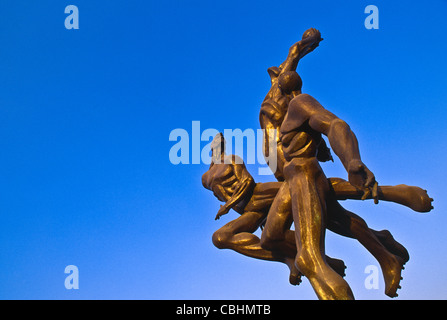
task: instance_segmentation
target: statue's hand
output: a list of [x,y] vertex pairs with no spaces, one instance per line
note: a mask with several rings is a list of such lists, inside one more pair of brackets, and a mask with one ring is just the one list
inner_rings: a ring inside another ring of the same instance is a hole
[[215,218],[215,220],[221,219],[220,218],[220,217],[228,213],[230,209],[225,205],[221,205],[221,206]]
[[371,196],[376,204],[378,203],[378,184],[373,173],[369,170],[363,162],[359,160],[354,160],[350,162],[348,169],[348,178],[350,183],[357,188],[364,191],[362,198],[364,200]]
[[307,30],[303,33],[302,40],[309,40],[311,39],[315,41],[320,41],[322,40],[321,36],[320,31],[314,28],[311,28]]
[[300,52],[299,54],[301,59],[303,57],[314,50],[315,48],[319,46],[319,43],[323,40],[319,31],[319,30],[312,28],[310,28],[303,33],[302,40],[298,43],[300,43]]

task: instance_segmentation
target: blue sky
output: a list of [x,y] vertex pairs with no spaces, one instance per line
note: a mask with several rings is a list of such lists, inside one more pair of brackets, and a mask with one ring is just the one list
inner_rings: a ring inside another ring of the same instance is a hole
[[[303,90],[350,124],[359,140],[362,157],[381,185],[409,184],[424,187],[435,200],[435,211],[422,215],[396,204],[348,201],[342,204],[362,216],[373,230],[388,229],[408,250],[411,257],[404,270],[398,299],[447,299],[447,284],[445,247],[447,241],[444,193],[446,146],[445,124],[447,102],[446,23],[447,1],[431,0],[419,5],[386,1],[251,1],[96,1],[75,0],[71,2],[14,0],[0,3],[0,204],[0,299],[316,299],[306,279],[298,288],[288,284],[288,268],[278,263],[254,260],[213,246],[211,236],[219,227],[238,216],[234,211],[214,222],[220,203],[201,185],[201,175],[208,169],[206,164],[174,165],[169,161],[170,132],[179,127],[191,132],[192,121],[200,121],[201,129],[259,129],[258,110],[270,84],[266,69],[283,62],[291,45],[311,26],[320,30],[324,39],[319,48],[301,61],[298,70],[303,80]],[[358,242],[327,232],[327,254],[344,260],[348,267],[346,277],[357,299],[388,299],[381,276],[378,290],[364,288],[365,266],[378,264]],[[72,4],[79,7],[79,30],[64,29],[65,7]],[[366,30],[364,8],[371,3],[379,8],[379,30]],[[79,267],[79,290],[67,290],[64,286],[66,265]],[[328,177],[347,177],[339,159],[323,166]],[[272,181],[274,177],[256,176],[257,164],[247,166],[257,181]]]

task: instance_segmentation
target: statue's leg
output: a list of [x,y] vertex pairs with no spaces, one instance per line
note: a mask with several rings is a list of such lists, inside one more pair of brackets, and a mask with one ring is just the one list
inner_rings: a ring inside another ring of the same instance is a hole
[[266,249],[278,251],[290,257],[295,257],[296,253],[296,247],[294,233],[289,230],[293,222],[291,201],[289,188],[287,182],[283,182],[273,201],[268,213],[267,218],[261,238],[261,246]]
[[[261,245],[264,249],[275,252],[278,254],[283,255],[289,258],[294,262],[297,253],[295,236],[295,232],[289,229],[293,222],[292,209],[290,191],[287,182],[283,182],[271,205],[261,237]],[[342,260],[333,258],[326,256],[326,260],[331,267],[341,276],[345,276],[345,272],[346,266]],[[294,284],[298,270],[291,269],[290,283]]]
[[406,248],[401,244],[395,240],[391,233],[387,230],[375,231],[377,230],[370,229],[379,240],[386,248],[389,252],[400,257],[403,261],[404,264],[409,261],[409,254]]
[[295,285],[299,284],[301,275],[294,265],[294,254],[291,258],[278,251],[267,250],[261,247],[260,240],[254,233],[265,218],[265,214],[260,212],[244,212],[241,216],[225,225],[214,233],[212,239],[215,246],[221,249],[231,249],[246,256],[258,259],[282,262],[288,265],[291,272],[290,282]]
[[326,197],[329,191],[329,184],[321,169],[316,158],[294,158],[285,165],[284,173],[290,189],[292,204],[293,219],[295,224],[295,230],[297,249],[296,264],[298,268],[309,280],[319,299],[330,300],[342,300],[354,299],[353,294],[347,282],[328,265],[325,256],[325,242]]
[[[365,221],[357,215],[345,209],[334,199],[328,201],[328,223],[327,228],[332,231],[344,236],[357,239],[378,261],[382,270],[385,282],[385,292],[388,296],[393,297],[397,296],[396,292],[399,287],[399,283],[401,279],[401,273],[404,263],[406,262],[405,257],[408,257],[408,253],[405,248],[394,240],[389,232],[385,231],[376,231],[369,229]],[[401,253],[399,255],[392,254],[392,251]],[[389,250],[384,243],[388,245],[393,250]]]
[[[419,187],[400,184],[402,185],[390,186],[378,186],[378,192],[379,200],[394,202],[408,207],[417,212],[430,212],[433,208],[432,204],[433,199],[429,197],[426,190]],[[340,178],[328,178],[330,183],[338,200],[355,199],[361,199],[363,195],[363,191],[356,188],[347,181]],[[371,195],[367,198],[371,199]]]
[[271,253],[265,250],[260,250],[259,239],[256,235],[253,234],[257,229],[265,216],[264,214],[257,212],[245,212],[238,218],[226,224],[214,233],[212,239],[214,245],[220,249],[231,249],[245,255],[249,255],[258,258],[263,258],[269,260],[273,260],[273,257]]

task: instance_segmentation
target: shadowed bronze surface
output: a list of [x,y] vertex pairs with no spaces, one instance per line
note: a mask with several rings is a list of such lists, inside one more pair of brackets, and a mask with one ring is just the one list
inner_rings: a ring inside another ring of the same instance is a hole
[[[264,153],[267,159],[272,145],[276,147],[277,165],[273,172],[278,182],[256,183],[241,159],[234,155],[225,155],[225,141],[222,134],[217,135],[212,143],[212,161],[209,169],[202,177],[203,186],[211,191],[223,203],[216,216],[217,220],[232,209],[242,215],[214,232],[212,240],[216,247],[230,249],[247,256],[259,259],[283,262],[290,268],[289,282],[294,285],[299,284],[303,275],[309,280],[319,299],[355,299],[350,287],[344,279],[345,264],[342,260],[328,257],[325,253],[325,230],[328,229],[343,236],[357,239],[377,260],[382,270],[385,283],[385,294],[391,297],[397,296],[403,266],[410,259],[407,250],[386,230],[378,231],[370,229],[362,218],[342,207],[338,201],[350,199],[357,200],[373,199],[376,204],[381,200],[398,203],[418,212],[429,212],[432,208],[432,199],[419,187],[403,185],[389,186],[379,186],[374,175],[361,160],[357,139],[348,124],[327,110],[313,97],[301,92],[302,81],[296,70],[299,60],[316,48],[322,40],[319,30],[311,28],[303,34],[302,40],[292,46],[286,59],[279,67],[268,68],[271,81],[271,88],[262,103],[259,118],[261,127],[264,131]],[[327,178],[318,163],[333,159],[322,135],[326,136],[333,151],[339,158],[348,174],[348,181],[338,178]],[[259,227],[263,228],[261,238],[253,234]]]

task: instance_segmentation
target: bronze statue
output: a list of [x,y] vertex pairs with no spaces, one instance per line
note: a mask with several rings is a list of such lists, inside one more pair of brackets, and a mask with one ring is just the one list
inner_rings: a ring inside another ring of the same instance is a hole
[[[354,299],[348,283],[343,279],[345,266],[343,261],[325,256],[325,228],[344,236],[357,239],[379,262],[385,281],[385,293],[391,297],[397,296],[403,265],[410,259],[407,250],[393,238],[389,230],[377,231],[369,229],[365,221],[355,214],[344,209],[337,201],[348,199],[373,199],[376,204],[381,200],[392,201],[409,207],[417,212],[429,212],[432,208],[432,200],[422,188],[404,185],[379,187],[374,175],[361,160],[356,137],[345,122],[326,110],[312,97],[301,92],[302,81],[295,69],[300,59],[317,47],[322,39],[318,30],[310,29],[304,33],[302,40],[291,46],[287,59],[278,67],[268,68],[272,86],[261,106],[260,123],[264,133],[264,142],[266,159],[270,151],[272,132],[280,132],[275,139],[277,162],[274,174],[279,182],[255,183],[242,162],[233,155],[225,155],[223,135],[217,135],[212,145],[212,162],[209,169],[202,177],[203,185],[214,192],[217,198],[225,203],[219,210],[216,219],[233,209],[242,215],[214,233],[212,242],[219,248],[229,248],[248,256],[260,259],[285,262],[290,270],[290,283],[299,284],[302,275],[308,278],[319,299]],[[348,182],[338,178],[326,178],[318,162],[332,160],[331,152],[321,135],[326,135],[335,154],[339,157],[348,173]],[[263,226],[261,240],[252,233]],[[289,230],[293,222],[295,231]]]
[[[216,220],[233,209],[242,216],[228,223],[214,233],[212,239],[215,246],[221,249],[227,248],[250,257],[266,260],[277,261],[287,264],[290,269],[290,282],[297,285],[300,281],[300,274],[294,265],[296,253],[295,241],[293,232],[289,230],[284,230],[288,239],[285,244],[289,249],[286,255],[262,247],[260,240],[254,233],[265,222],[267,215],[280,187],[284,183],[278,182],[256,183],[247,170],[242,160],[235,155],[225,155],[225,141],[222,134],[218,134],[212,142],[212,161],[209,169],[202,177],[202,183],[204,187],[212,191],[219,200],[225,203],[219,210],[216,216]],[[343,275],[345,267],[343,261],[327,258],[333,268]]]

